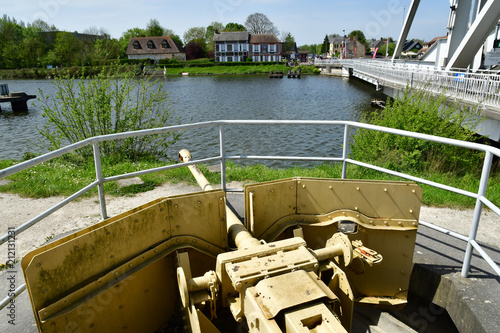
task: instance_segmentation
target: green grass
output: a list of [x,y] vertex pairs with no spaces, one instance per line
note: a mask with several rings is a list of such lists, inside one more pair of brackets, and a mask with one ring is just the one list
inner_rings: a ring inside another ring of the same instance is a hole
[[[178,68],[167,68],[167,75],[180,75],[184,72],[188,72],[191,75],[230,75],[234,74],[238,75],[255,74],[268,74],[273,71],[281,71],[285,73],[291,68],[281,64],[269,65],[253,65],[250,63],[249,65],[235,66],[223,66],[201,67],[194,66]],[[301,66],[301,72],[305,74],[316,74],[320,72],[315,66]]]
[[[195,62],[187,62],[185,67],[173,68],[167,68],[167,76],[179,76],[184,72],[189,72],[189,75],[237,75],[260,74],[268,74],[272,71],[282,71],[285,73],[291,68],[281,64],[267,64],[251,63],[235,66],[227,66],[217,63],[212,63],[197,66]],[[0,79],[37,79],[53,77],[56,72],[51,70],[36,68],[22,69],[0,70]],[[101,66],[89,67],[74,66],[66,69],[70,75],[78,77],[82,75],[82,69],[87,75],[100,73]],[[319,74],[319,70],[314,66],[300,66],[302,74]],[[135,72],[137,69],[137,65],[131,65],[127,68]],[[158,69],[163,69],[162,65],[158,65]],[[293,69],[297,70],[298,66]]]
[[[0,192],[14,193],[24,197],[39,198],[54,196],[69,196],[95,180],[94,163],[70,159],[59,158],[52,161],[43,163],[30,169],[7,177],[11,182],[5,185],[0,185]],[[228,162],[227,175],[227,181],[242,181],[246,183],[252,183],[294,177],[341,178],[341,164],[324,164],[320,163],[313,167],[305,167],[273,168],[262,165],[242,166]],[[132,196],[137,193],[149,191],[162,184],[184,182],[190,184],[197,184],[188,169],[184,167],[140,176],[144,184],[131,185],[119,188],[115,182],[105,183],[105,194],[119,196]],[[425,185],[421,185],[423,189],[423,204],[437,207],[472,208],[476,200]],[[164,162],[153,160],[146,160],[137,162],[106,160],[102,161],[104,177],[164,166]],[[477,192],[479,185],[479,178],[471,175],[467,175],[459,177],[452,174],[441,174],[435,173],[430,175],[414,174],[416,176],[455,187],[472,192]],[[351,165],[349,165],[347,173],[349,179],[402,180],[395,177],[371,170]],[[494,174],[490,179],[487,196],[493,203],[500,203],[500,177]],[[199,167],[211,183],[216,184],[220,183],[220,174],[207,171],[207,167],[203,165]],[[18,162],[13,160],[2,160],[0,164],[0,170]],[[94,189],[84,195],[88,197],[96,195],[98,190]]]

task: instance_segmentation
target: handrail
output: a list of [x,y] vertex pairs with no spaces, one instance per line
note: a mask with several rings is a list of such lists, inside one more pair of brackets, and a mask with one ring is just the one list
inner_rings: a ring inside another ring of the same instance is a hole
[[437,94],[445,94],[450,97],[456,98],[476,104],[498,108],[500,105],[500,74],[482,71],[470,72],[458,69],[448,71],[437,69],[433,66],[422,63],[412,63],[365,59],[354,59],[347,61],[342,61],[342,65],[353,69],[353,75],[357,72],[374,79],[381,85],[394,84],[403,87],[407,86],[416,87],[430,91]]
[[[218,120],[120,133],[93,137],[67,146],[13,166],[0,170],[0,179],[24,170],[89,145],[93,145],[96,174],[96,180],[29,221],[16,228],[14,233],[17,235],[94,187],[99,187],[99,202],[101,206],[101,214],[103,219],[107,218],[105,196],[102,185],[107,182],[185,166],[189,165],[219,161],[221,166],[221,186],[226,191],[237,191],[226,187],[226,160],[270,160],[329,161],[342,163],[342,179],[347,178],[347,164],[360,166],[428,185],[476,199],[476,204],[471,228],[468,237],[443,228],[434,226],[424,221],[420,221],[422,225],[444,233],[450,236],[468,242],[462,268],[462,276],[467,277],[470,268],[470,264],[473,248],[477,251],[500,277],[500,269],[476,241],[476,236],[481,216],[483,204],[487,205],[493,212],[500,216],[500,208],[486,198],[486,190],[493,156],[500,157],[500,149],[486,145],[435,136],[351,121],[331,120],[327,121],[313,120]],[[349,157],[350,133],[351,129],[364,129],[382,132],[470,149],[486,152],[479,187],[477,194],[444,184],[438,183],[355,160]],[[217,156],[194,160],[187,163],[171,165],[103,178],[100,160],[99,143],[131,137],[165,133],[195,129],[203,127],[219,127],[220,154]],[[322,126],[343,126],[343,145],[342,156],[292,156],[228,155],[225,146],[225,127],[241,125],[268,126],[301,126],[305,125]],[[18,287],[19,292],[12,296],[0,301],[0,310],[24,290],[25,285]],[[0,237],[0,245],[6,242],[9,234]]]

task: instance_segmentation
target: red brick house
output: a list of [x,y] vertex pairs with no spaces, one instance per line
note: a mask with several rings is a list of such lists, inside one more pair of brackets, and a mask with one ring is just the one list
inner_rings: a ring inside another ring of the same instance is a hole
[[282,43],[277,37],[272,34],[250,34],[249,51],[249,55],[255,62],[266,61],[282,61]]

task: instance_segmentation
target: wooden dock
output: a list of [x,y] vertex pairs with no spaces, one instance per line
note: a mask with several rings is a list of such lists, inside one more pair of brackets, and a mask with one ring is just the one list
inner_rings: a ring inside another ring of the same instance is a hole
[[[36,98],[36,95],[29,95],[24,92],[9,92],[8,84],[0,84],[0,103],[11,103],[12,110],[15,112],[22,111],[28,111],[27,102],[28,100]],[[1,110],[1,104],[0,106],[0,112]]]

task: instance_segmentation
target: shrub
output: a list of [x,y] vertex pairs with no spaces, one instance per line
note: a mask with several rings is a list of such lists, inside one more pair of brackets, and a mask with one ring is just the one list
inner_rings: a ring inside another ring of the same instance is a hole
[[[46,123],[41,128],[37,128],[43,139],[39,142],[33,143],[38,147],[54,150],[64,145],[80,141],[95,136],[159,127],[169,126],[171,121],[171,111],[168,104],[168,95],[163,86],[164,80],[155,81],[148,79],[136,79],[129,70],[120,66],[102,67],[101,73],[77,80],[67,73],[54,79],[55,96],[46,95],[40,90],[43,115],[46,119]],[[165,157],[168,146],[179,138],[179,134],[165,134],[134,137],[116,141],[101,142],[101,152],[106,156],[117,156],[135,159],[146,156]],[[92,154],[92,147],[83,150],[83,154],[88,155]]]
[[[369,130],[358,129],[354,136],[351,154],[355,159],[372,163],[394,170],[406,172],[410,171],[437,172],[461,174],[480,171],[482,163],[482,153],[452,146]],[[466,141],[474,141],[476,136],[472,129],[476,128],[482,119],[476,117],[472,109],[460,108],[455,102],[447,100],[446,95],[435,96],[423,89],[411,90],[407,87],[402,97],[392,101],[388,99],[385,109],[380,112],[375,112],[366,117],[363,121],[376,125],[427,134]]]

